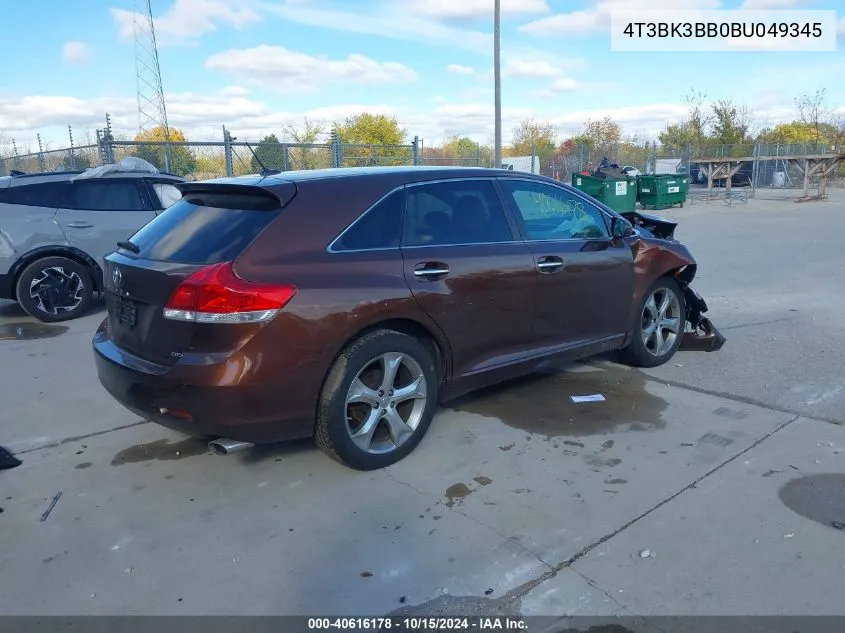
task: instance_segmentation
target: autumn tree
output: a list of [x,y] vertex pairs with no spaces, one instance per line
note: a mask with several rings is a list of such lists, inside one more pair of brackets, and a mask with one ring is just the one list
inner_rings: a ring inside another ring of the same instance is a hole
[[133,155],[147,161],[162,171],[167,171],[182,176],[192,173],[196,168],[196,157],[185,144],[187,141],[185,135],[178,129],[171,127],[167,129],[163,126],[158,126],[136,136],[133,141],[153,144],[136,145]]
[[481,146],[470,138],[455,135],[446,139],[441,148],[442,152],[442,164],[465,165],[475,165],[480,162],[481,154]]
[[507,156],[529,156],[533,154],[537,156],[541,167],[551,162],[557,147],[557,130],[553,124],[526,118],[513,129],[511,146],[507,147],[505,152]]
[[348,147],[343,147],[343,165],[348,166],[391,165],[409,164],[411,156],[410,148],[406,146],[407,130],[400,126],[395,116],[367,113],[366,112],[348,116],[344,121],[334,124],[341,144]]
[[285,149],[274,133],[263,138],[258,145],[251,148],[255,153],[251,159],[250,165],[253,173],[260,173],[264,168],[281,171],[286,170],[285,157]]
[[319,146],[320,137],[325,134],[326,128],[324,123],[311,121],[305,117],[303,127],[299,128],[292,124],[288,124],[284,129],[284,135],[286,142],[290,143],[288,154],[290,161],[289,169],[314,169],[327,168],[332,165],[331,147]]

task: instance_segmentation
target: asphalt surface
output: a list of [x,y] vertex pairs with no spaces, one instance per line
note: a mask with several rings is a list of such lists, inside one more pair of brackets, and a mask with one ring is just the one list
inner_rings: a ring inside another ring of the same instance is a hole
[[[844,345],[845,191],[834,189],[826,202],[798,204],[763,190],[746,205],[697,204],[661,213],[681,221],[678,233],[701,263],[696,285],[729,342],[719,354],[680,353],[665,367],[643,373],[598,359],[558,374],[527,378],[467,398],[438,414],[426,439],[410,457],[385,471],[357,473],[335,464],[307,442],[267,447],[227,457],[210,456],[205,445],[140,420],[112,401],[99,387],[91,359],[90,338],[102,312],[55,328],[35,324],[10,303],[0,305],[0,444],[18,453],[24,465],[0,473],[0,614],[261,614],[510,613],[533,615],[845,614],[841,593],[845,514],[845,385],[838,356]],[[568,397],[601,392],[607,401],[573,406]]]

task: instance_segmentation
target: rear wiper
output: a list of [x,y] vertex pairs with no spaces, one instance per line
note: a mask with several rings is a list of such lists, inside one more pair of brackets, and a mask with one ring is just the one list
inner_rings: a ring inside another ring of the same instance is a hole
[[130,241],[118,241],[117,244],[118,247],[129,251],[136,254],[140,252],[140,247]]

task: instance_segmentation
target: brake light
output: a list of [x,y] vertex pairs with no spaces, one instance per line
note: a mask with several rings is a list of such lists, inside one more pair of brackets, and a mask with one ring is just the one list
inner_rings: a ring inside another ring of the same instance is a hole
[[191,322],[214,323],[251,323],[270,321],[297,293],[295,286],[246,281],[236,276],[232,269],[232,262],[222,262],[197,271],[184,280],[175,290],[163,310],[163,316],[168,319]]

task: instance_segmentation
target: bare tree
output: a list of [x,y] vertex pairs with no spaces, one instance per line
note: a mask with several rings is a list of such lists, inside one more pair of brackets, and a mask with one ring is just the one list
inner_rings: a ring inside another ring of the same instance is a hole
[[795,98],[795,103],[801,122],[808,126],[812,132],[813,136],[813,141],[816,145],[820,145],[823,135],[824,124],[833,125],[833,111],[829,106],[827,100],[826,88],[821,88],[811,93],[802,93]]

